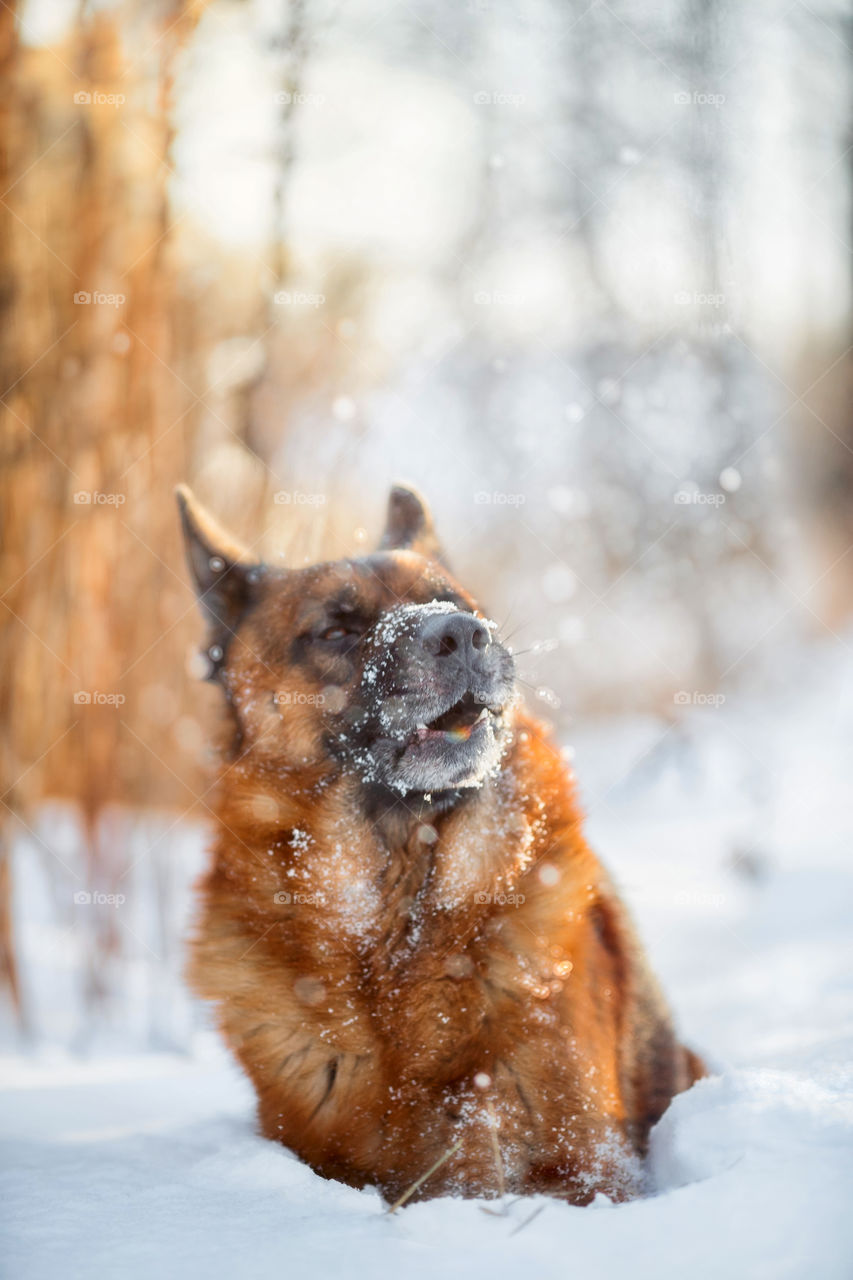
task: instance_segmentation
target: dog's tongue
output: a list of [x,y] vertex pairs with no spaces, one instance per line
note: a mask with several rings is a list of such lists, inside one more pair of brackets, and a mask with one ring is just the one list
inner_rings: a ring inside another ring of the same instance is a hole
[[488,716],[488,709],[484,706],[477,711],[476,706],[466,705],[464,698],[461,703],[456,704],[430,725],[419,725],[416,731],[417,739],[421,741],[431,738],[442,738],[448,741],[465,741],[469,739],[477,724]]

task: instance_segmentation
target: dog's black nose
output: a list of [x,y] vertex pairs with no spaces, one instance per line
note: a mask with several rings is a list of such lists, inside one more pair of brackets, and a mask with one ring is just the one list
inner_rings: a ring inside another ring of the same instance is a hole
[[435,615],[425,619],[421,626],[420,637],[423,647],[432,655],[438,657],[453,657],[466,664],[488,647],[490,640],[489,632],[485,625],[473,615],[465,612]]

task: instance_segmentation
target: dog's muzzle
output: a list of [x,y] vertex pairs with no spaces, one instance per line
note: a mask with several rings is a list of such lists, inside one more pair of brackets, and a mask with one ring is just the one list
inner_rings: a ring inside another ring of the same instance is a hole
[[508,711],[515,698],[514,666],[511,654],[493,638],[494,625],[443,601],[424,605],[405,605],[386,614],[371,632],[362,683],[363,703],[369,708],[368,721],[374,728],[368,748],[370,765],[386,783],[400,791],[426,791],[476,785],[497,765],[509,737]]

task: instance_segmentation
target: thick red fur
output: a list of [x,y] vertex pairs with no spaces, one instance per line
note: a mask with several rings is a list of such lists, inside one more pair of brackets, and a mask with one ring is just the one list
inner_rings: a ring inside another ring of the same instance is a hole
[[[423,1196],[545,1192],[582,1205],[600,1191],[620,1200],[642,1192],[648,1133],[675,1095],[703,1073],[702,1063],[676,1039],[666,1005],[612,882],[585,841],[571,773],[545,726],[517,708],[501,765],[443,809],[429,797],[384,799],[328,751],[329,698],[340,713],[352,690],[333,663],[321,670],[301,662],[293,643],[311,609],[353,577],[352,561],[267,578],[252,598],[241,594],[231,619],[219,673],[228,697],[230,735],[216,792],[217,832],[192,954],[191,979],[197,991],[215,1003],[221,1032],[255,1086],[261,1132],[289,1147],[321,1174],[356,1186],[375,1185],[392,1201],[452,1150],[416,1194]],[[469,600],[432,555],[419,554],[418,538],[398,535],[356,578],[378,613],[402,601],[430,599],[442,583]],[[211,551],[211,526],[191,507],[190,530]],[[239,563],[231,545],[222,559]]]

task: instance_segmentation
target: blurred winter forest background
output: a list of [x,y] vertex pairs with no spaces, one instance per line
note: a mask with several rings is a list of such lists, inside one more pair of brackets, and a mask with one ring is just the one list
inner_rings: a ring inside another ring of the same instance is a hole
[[15,1036],[85,1049],[117,1035],[141,1044],[187,1046],[195,1020],[178,978],[191,875],[199,861],[210,800],[206,724],[217,692],[195,681],[200,630],[179,544],[172,486],[186,479],[221,519],[267,556],[293,563],[373,546],[391,481],[412,480],[429,498],[455,570],[514,636],[529,697],[567,738],[577,723],[643,715],[669,727],[740,689],[783,683],[808,644],[842,649],[853,580],[853,420],[851,416],[851,15],[842,0],[801,1],[449,0],[170,0],[29,0],[0,9],[0,254],[2,473],[3,862],[0,872],[0,933],[9,1025]]

